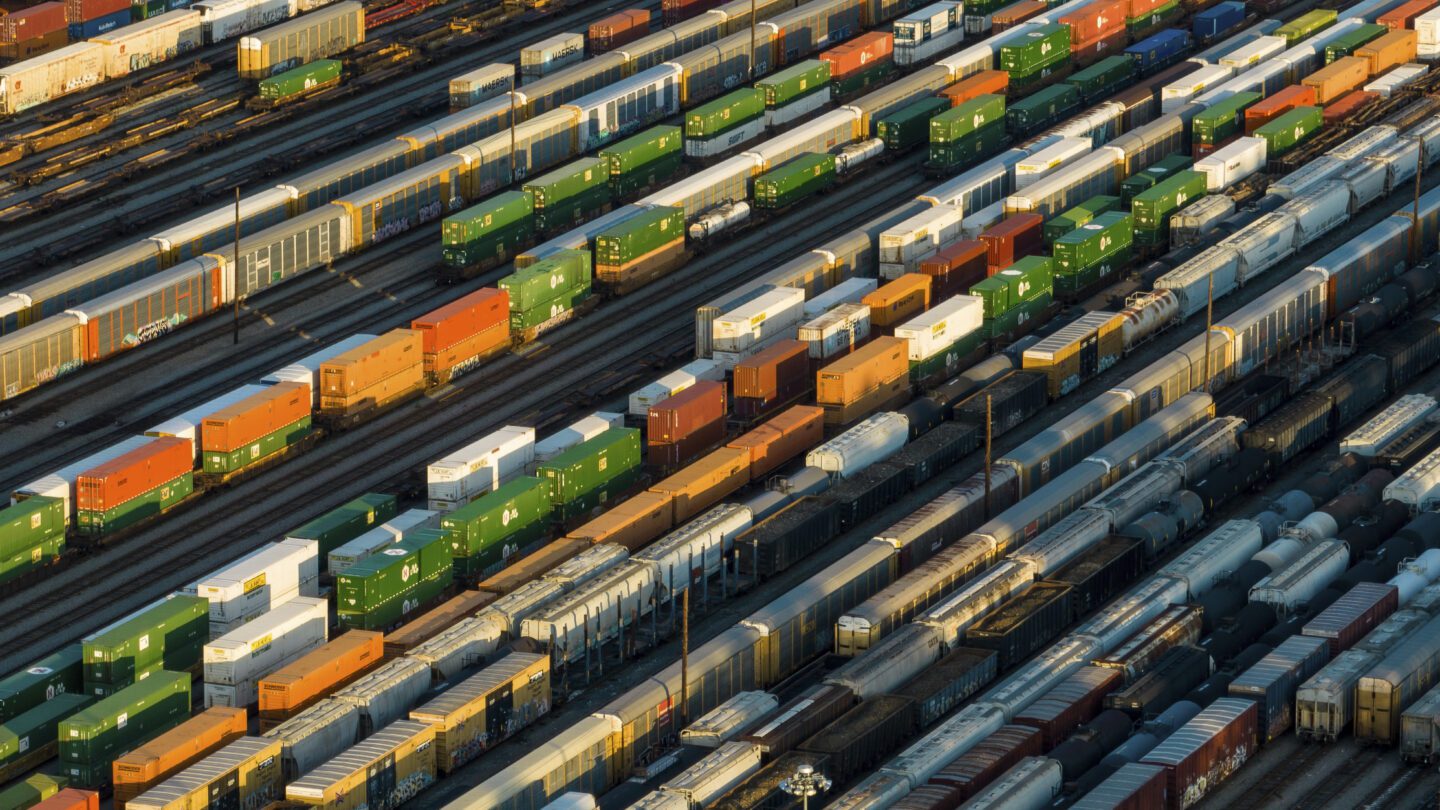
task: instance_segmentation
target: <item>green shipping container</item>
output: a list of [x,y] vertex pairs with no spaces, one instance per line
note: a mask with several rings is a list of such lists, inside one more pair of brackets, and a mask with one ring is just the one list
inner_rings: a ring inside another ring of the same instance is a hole
[[770,109],[780,108],[789,103],[823,89],[830,81],[830,63],[817,59],[810,59],[794,65],[755,82],[755,86],[763,92],[765,104]]
[[533,195],[537,230],[545,231],[581,224],[591,213],[601,210],[608,204],[610,197],[608,162],[598,157],[577,159],[524,185],[523,190]]
[[1136,244],[1152,245],[1168,243],[1170,216],[1190,202],[1206,194],[1206,175],[1192,170],[1186,170],[1162,180],[1152,187],[1137,195],[1131,203]]
[[179,477],[128,501],[103,511],[77,510],[77,528],[81,534],[98,535],[113,533],[155,516],[187,497],[193,492],[193,472],[188,472]]
[[17,578],[33,570],[44,567],[63,554],[66,546],[66,537],[62,534],[42,541],[26,550],[0,560],[0,584]]
[[1110,275],[1128,262],[1133,241],[1132,215],[1128,213],[1116,211],[1104,213],[1056,240],[1053,247],[1054,291],[1058,294],[1073,294]]
[[1045,68],[1054,66],[1068,60],[1071,43],[1070,28],[1065,25],[1053,23],[1032,28],[1021,41],[1000,46],[999,68],[1010,73],[1012,81],[1033,76]]
[[884,83],[888,80],[894,71],[894,65],[890,57],[874,63],[870,67],[860,70],[842,79],[831,79],[832,95],[836,96],[845,97]]
[[1123,205],[1128,206],[1135,196],[1153,186],[1162,179],[1178,172],[1188,170],[1193,164],[1193,160],[1186,155],[1170,154],[1122,182],[1121,187],[1121,199]]
[[316,540],[319,546],[321,570],[326,570],[329,552],[341,546],[398,514],[398,500],[394,494],[367,493],[285,534],[287,539],[301,539]]
[[926,143],[930,120],[940,112],[951,109],[948,99],[936,97],[928,97],[907,106],[880,119],[877,124],[877,136],[884,141],[886,149],[890,151],[902,151]]
[[1147,37],[1158,29],[1169,26],[1178,21],[1184,14],[1184,9],[1179,0],[1174,1],[1132,18],[1126,20],[1127,32],[1132,39]]
[[131,13],[132,21],[137,22],[152,18],[164,13],[168,10],[166,0],[136,0],[132,1]]
[[340,624],[350,629],[383,630],[393,627],[418,608],[432,600],[451,583],[453,566],[448,532],[441,530],[423,529],[413,531],[400,541],[357,563],[336,577],[337,618]]
[[1326,44],[1324,61],[1327,65],[1336,60],[1353,54],[1355,50],[1389,32],[1388,26],[1373,24],[1364,24]]
[[583,285],[568,289],[552,299],[525,310],[517,310],[512,307],[510,318],[510,326],[512,333],[522,333],[568,313],[591,296],[591,286],[588,280]]
[[92,788],[103,787],[111,783],[111,766],[114,759],[190,718],[192,701],[190,673],[159,671],[147,678],[97,702],[59,723],[59,753],[62,773],[74,785]]
[[534,206],[532,194],[521,191],[506,191],[442,220],[442,258],[448,266],[461,267],[492,259],[507,261],[532,242],[535,234]]
[[1267,156],[1271,159],[1282,155],[1308,139],[1319,131],[1323,123],[1323,109],[1317,106],[1305,106],[1292,109],[1255,130],[1253,134],[1265,140],[1267,145]]
[[981,328],[960,337],[957,341],[923,360],[911,360],[909,365],[910,379],[914,385],[926,380],[936,379],[943,374],[947,379],[960,372],[960,361],[976,349],[985,338],[983,324]]
[[1138,69],[1136,60],[1126,55],[1116,55],[1104,59],[1082,70],[1075,72],[1066,82],[1075,87],[1084,103],[1092,103],[1127,87],[1136,77]]
[[1217,145],[1243,130],[1243,116],[1246,109],[1262,99],[1260,94],[1252,92],[1239,92],[1222,101],[1208,107],[1195,115],[1192,121],[1192,140],[1197,144]]
[[203,453],[204,472],[211,474],[224,474],[241,470],[304,440],[312,431],[312,417],[308,415],[295,422],[279,429],[241,448],[225,453],[207,451]]
[[835,155],[822,153],[804,153],[785,164],[755,179],[755,198],[758,207],[771,209],[782,208],[831,186],[835,179]]
[[563,521],[582,516],[609,501],[611,497],[629,488],[637,478],[641,468],[640,430],[628,428],[612,428],[538,465],[536,474],[551,483],[551,497],[555,518]]
[[29,754],[57,742],[57,735],[60,722],[77,713],[96,700],[92,697],[78,693],[60,695],[0,725],[0,771]]
[[50,797],[67,787],[69,783],[66,777],[38,773],[31,775],[0,792],[0,808],[29,808]]
[[1048,295],[1052,288],[1052,262],[1049,257],[1037,256],[1027,256],[995,274],[978,282],[970,288],[969,294],[979,296],[982,300],[984,318],[988,320],[999,317],[1012,308],[1043,294]]
[[1317,9],[1308,12],[1285,24],[1276,29],[1273,35],[1284,38],[1288,46],[1292,46],[1298,42],[1334,24],[1338,17],[1336,10],[1322,9]]
[[683,156],[683,136],[681,127],[664,125],[654,127],[603,149],[597,155],[608,163],[611,197],[622,197],[668,180],[679,170]]
[[685,238],[685,211],[683,207],[662,206],[650,209],[615,226],[597,235],[595,241],[595,260],[598,264],[611,265],[623,265]]
[[523,268],[500,280],[497,285],[508,293],[512,312],[530,310],[560,296],[568,290],[583,287],[588,288],[592,273],[590,252],[581,250],[566,250]]
[[22,669],[13,672],[0,680],[0,722],[4,722],[62,694],[83,692],[82,648],[80,644],[69,644]]
[[447,536],[455,574],[458,578],[472,578],[498,570],[508,558],[524,547],[543,536],[548,526],[552,505],[550,482],[537,477],[522,476],[474,500],[442,518],[440,526]]
[[1042,228],[1042,239],[1048,245],[1053,244],[1058,238],[1080,226],[1089,222],[1100,214],[1116,210],[1120,207],[1120,200],[1117,196],[1097,195],[1046,221]]
[[978,96],[939,114],[930,119],[930,143],[946,143],[956,141],[991,124],[1004,121],[1006,113],[1006,97],[995,93]]
[[685,117],[685,137],[691,139],[709,139],[751,122],[763,116],[765,111],[765,94],[761,89],[752,87],[739,89],[689,111]]
[[173,594],[138,613],[83,639],[83,679],[85,693],[95,695],[110,694],[134,683],[145,675],[162,669],[184,673],[199,666],[204,646],[209,640],[209,602],[205,598]]
[[985,320],[982,327],[987,338],[994,339],[1003,338],[1043,317],[1053,300],[1052,292],[1047,288],[1043,293],[1029,300],[1012,307],[997,318]]
[[276,100],[290,97],[324,84],[339,81],[342,71],[342,63],[336,60],[322,59],[292,69],[260,81],[258,90],[261,98]]
[[64,501],[58,498],[42,497],[31,497],[0,510],[0,559],[25,552],[47,539],[66,534],[66,511]]
[[1025,135],[1047,126],[1065,116],[1080,106],[1079,94],[1072,85],[1061,83],[1043,89],[1009,106],[1005,113],[1007,131],[1014,135]]
[[954,141],[943,143],[930,143],[929,148],[929,157],[926,166],[935,171],[957,171],[974,165],[998,152],[1008,140],[1003,121],[994,121],[981,129]]

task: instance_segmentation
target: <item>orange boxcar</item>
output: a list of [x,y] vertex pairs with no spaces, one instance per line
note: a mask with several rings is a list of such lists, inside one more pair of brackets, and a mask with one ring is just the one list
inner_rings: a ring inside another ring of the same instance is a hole
[[384,655],[387,660],[404,654],[449,628],[460,620],[474,615],[499,597],[495,594],[487,591],[467,590],[385,636],[384,641]]
[[776,469],[789,460],[817,445],[823,440],[824,409],[816,406],[797,405],[779,414],[761,425],[729,442],[728,447],[744,449],[749,452],[751,480],[757,480]]
[[293,716],[335,690],[352,681],[381,662],[384,656],[384,637],[380,632],[350,630],[261,679],[258,685],[259,709],[262,725],[266,730]]
[[981,95],[993,94],[1004,95],[1008,86],[1009,72],[997,70],[986,70],[970,76],[940,91],[938,95],[949,100],[952,108]]
[[247,711],[243,708],[225,707],[212,707],[115,759],[112,764],[115,803],[117,810],[123,810],[125,803],[216,750],[246,734],[248,725]]
[[1258,128],[1292,109],[1302,106],[1314,106],[1318,104],[1315,91],[1312,87],[1301,85],[1290,85],[1274,94],[1255,103],[1245,110],[1245,133],[1250,136]]
[[707,454],[678,472],[651,486],[650,491],[670,497],[673,524],[678,525],[732,494],[750,481],[750,450],[743,448],[723,447]]
[[1415,61],[1418,47],[1418,33],[1413,30],[1394,30],[1356,49],[1352,55],[1367,61],[1370,76],[1377,76],[1394,67]]
[[674,524],[673,495],[647,490],[617,504],[599,516],[570,532],[569,537],[595,544],[606,542],[619,544],[632,552],[639,550],[671,529]]
[[574,538],[561,538],[553,541],[514,562],[495,574],[479,582],[478,587],[482,590],[501,595],[510,593],[577,555],[591,546],[590,541]]
[[295,423],[311,414],[312,398],[309,384],[301,382],[282,382],[204,417],[201,430],[201,445],[203,450],[228,453]]
[[194,469],[194,456],[189,440],[173,437],[159,437],[145,445],[79,475],[76,482],[76,509],[84,511],[105,511],[128,501],[178,478]]

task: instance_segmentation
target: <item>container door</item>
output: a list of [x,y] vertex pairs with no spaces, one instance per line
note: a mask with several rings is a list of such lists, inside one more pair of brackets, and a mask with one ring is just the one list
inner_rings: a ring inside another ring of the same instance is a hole
[[393,794],[396,786],[394,753],[390,753],[367,769],[366,794],[370,806],[377,806]]
[[209,795],[208,810],[241,810],[240,781],[239,769],[235,769],[216,780],[209,786]]
[[1099,360],[1098,349],[1098,334],[1090,334],[1081,344],[1078,351],[1079,367],[1081,379],[1089,379],[1099,372],[1098,365]]
[[493,744],[505,738],[510,727],[514,709],[514,698],[511,684],[507,682],[498,690],[487,696],[485,712],[486,722],[486,743]]

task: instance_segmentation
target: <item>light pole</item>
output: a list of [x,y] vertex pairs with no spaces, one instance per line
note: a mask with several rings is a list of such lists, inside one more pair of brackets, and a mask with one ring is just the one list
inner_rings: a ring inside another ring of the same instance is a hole
[[802,763],[791,777],[781,780],[779,787],[785,792],[793,796],[801,798],[803,810],[808,810],[808,799],[828,790],[832,785],[831,780],[821,774],[816,773],[812,765]]

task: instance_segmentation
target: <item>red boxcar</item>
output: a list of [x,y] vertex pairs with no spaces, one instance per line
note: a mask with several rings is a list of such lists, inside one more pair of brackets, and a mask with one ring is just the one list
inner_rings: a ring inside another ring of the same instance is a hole
[[640,9],[629,9],[610,16],[591,24],[588,31],[588,42],[592,54],[601,53],[633,41],[649,33],[650,25],[650,14],[648,10]]

